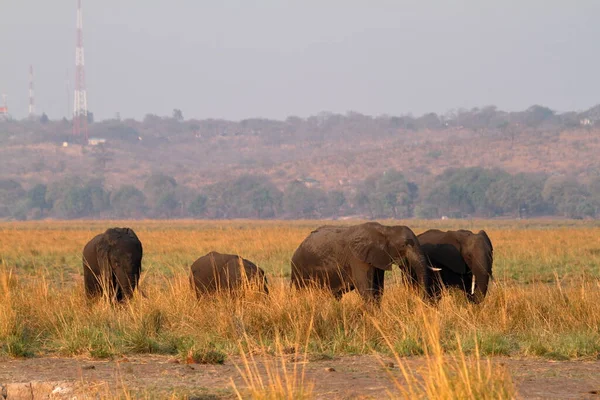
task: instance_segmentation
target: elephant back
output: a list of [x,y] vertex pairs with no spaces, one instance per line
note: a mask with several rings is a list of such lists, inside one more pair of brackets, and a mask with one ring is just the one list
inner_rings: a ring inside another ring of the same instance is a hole
[[258,279],[264,282],[263,290],[268,293],[264,271],[252,262],[234,254],[224,254],[214,251],[212,251],[194,261],[191,267],[190,281],[192,285],[196,290],[207,291],[211,291],[215,290],[222,285],[231,289],[238,286],[243,282],[242,277],[244,274],[250,280]]
[[425,244],[449,244],[455,246],[460,252],[461,246],[460,240],[456,236],[464,234],[461,232],[468,232],[466,231],[443,231],[436,229],[430,229],[416,236],[421,246]]
[[311,232],[303,241],[296,250],[292,257],[292,268],[295,266],[299,267],[305,265],[318,265],[323,263],[327,260],[340,261],[336,259],[338,255],[343,252],[343,244],[340,239],[348,231],[347,227],[329,225],[325,225]]

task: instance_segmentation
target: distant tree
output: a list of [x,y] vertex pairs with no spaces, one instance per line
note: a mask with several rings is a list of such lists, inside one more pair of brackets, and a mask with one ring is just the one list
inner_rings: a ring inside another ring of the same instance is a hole
[[61,196],[55,204],[55,209],[59,216],[65,218],[76,218],[85,216],[91,214],[93,206],[89,191],[82,187],[73,186],[68,188]]
[[159,210],[159,201],[165,201],[164,196],[168,193],[173,193],[177,187],[177,181],[172,177],[161,173],[157,173],[150,176],[146,181],[144,185],[144,193],[148,202],[148,206],[154,211],[152,212],[160,214],[164,211],[164,204],[161,206],[163,211]]
[[85,184],[85,188],[88,192],[91,200],[92,208],[91,212],[95,215],[107,210],[110,208],[110,193],[105,190],[104,187],[103,182],[99,180],[92,180]]
[[166,192],[159,197],[156,204],[155,211],[157,216],[163,218],[174,218],[175,214],[179,207],[179,202],[175,193],[173,192]]
[[270,208],[270,216],[273,216],[275,213],[275,208],[274,206],[277,200],[273,198],[273,191],[266,187],[262,187],[252,190],[251,201],[252,209],[256,212],[256,216],[259,220],[263,217],[266,210]]
[[372,217],[379,218],[390,217],[395,218],[412,216],[416,199],[418,196],[418,188],[415,183],[407,181],[401,172],[392,169],[381,173],[374,174],[366,178],[358,190],[358,194],[356,199],[357,205],[362,212],[368,212]]
[[28,194],[28,198],[30,203],[31,208],[38,209],[40,213],[40,217],[44,216],[44,211],[51,209],[51,204],[48,203],[46,199],[47,187],[45,184],[36,184],[33,188],[29,190]]
[[433,205],[437,210],[438,217],[443,215],[454,216],[474,215],[487,216],[493,215],[493,209],[490,205],[487,193],[489,187],[495,182],[508,176],[507,172],[496,169],[486,169],[478,167],[471,168],[450,168],[434,178],[433,182],[424,190],[423,205],[430,209]]
[[173,211],[173,216],[182,218],[187,216],[189,213],[189,208],[190,204],[194,201],[198,194],[197,192],[186,186],[182,185],[178,185],[173,192],[178,205],[177,209]]
[[102,212],[109,209],[110,205],[109,199],[109,195],[104,189],[102,182],[98,180],[85,181],[81,177],[76,176],[65,178],[61,180],[54,182],[48,186],[45,197],[47,205],[51,205],[53,214],[61,218],[78,218],[92,215],[97,216]]
[[147,208],[145,202],[145,197],[143,193],[132,185],[125,185],[120,187],[117,191],[112,194],[111,201],[113,211],[118,218],[141,218],[145,213]]
[[420,129],[440,129],[443,125],[441,121],[439,116],[435,113],[428,113],[419,118],[415,122],[416,126]]
[[592,203],[595,209],[594,215],[600,216],[600,176],[595,176],[588,182],[587,186],[587,190],[590,194]]
[[595,208],[590,194],[584,185],[580,184],[575,178],[566,176],[554,176],[547,179],[542,192],[544,200],[551,204],[557,212],[566,217],[571,218],[580,218],[588,216],[594,216]]
[[519,174],[505,176],[495,182],[491,183],[486,193],[487,202],[492,209],[494,215],[510,214],[516,217],[522,218],[535,215],[541,215],[548,211],[548,206],[543,198],[542,193],[546,178],[544,175],[536,174],[527,174],[521,173]]
[[184,119],[182,111],[179,109],[173,109],[172,115],[173,119],[174,119],[178,121],[183,121]]
[[176,180],[172,177],[161,173],[157,173],[150,176],[146,181],[144,185],[144,191],[151,195],[159,195],[167,191],[174,190],[177,186]]
[[322,189],[316,188],[310,188],[299,182],[293,182],[289,184],[284,192],[283,201],[284,210],[289,217],[296,218],[323,218],[327,205],[327,195]]
[[529,126],[537,126],[553,118],[555,114],[553,110],[543,106],[535,105],[530,107],[525,111],[524,116],[525,124]]
[[208,198],[204,195],[198,195],[190,204],[188,208],[188,212],[194,217],[204,216],[207,210],[207,204]]
[[562,123],[565,128],[575,128],[579,127],[580,123],[580,119],[578,114],[575,112],[567,112],[559,115],[560,119]]
[[366,189],[362,188],[364,189],[358,191],[355,197],[354,201],[357,209],[363,212],[366,212],[370,219],[375,218],[369,195]]
[[270,180],[269,178],[263,175],[244,175],[235,179],[218,183],[205,188],[203,192],[208,198],[207,202],[208,214],[213,218],[271,218],[277,215],[281,208],[282,194]]
[[103,172],[105,171],[107,163],[110,163],[114,158],[113,153],[106,147],[104,143],[100,143],[94,147],[92,151],[92,156],[94,160],[95,165]]
[[157,114],[147,114],[144,116],[143,123],[145,125],[154,125],[162,123],[162,119],[161,117],[156,115]]
[[345,195],[342,191],[334,190],[327,193],[327,206],[328,210],[327,214],[336,217],[338,217],[344,214],[344,206],[347,204]]
[[117,142],[117,141],[129,143],[137,143],[141,135],[140,132],[136,126],[127,121],[106,120],[97,124],[96,130],[101,132],[103,138],[107,139],[110,142]]
[[25,197],[26,191],[22,187],[20,183],[14,180],[10,179],[4,179],[0,181],[0,217],[10,216],[14,210],[16,205]]

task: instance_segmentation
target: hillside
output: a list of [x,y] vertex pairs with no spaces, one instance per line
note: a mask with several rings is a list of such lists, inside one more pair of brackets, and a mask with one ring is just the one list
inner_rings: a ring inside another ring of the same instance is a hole
[[236,122],[219,120],[188,120],[147,115],[143,121],[109,120],[90,124],[90,142],[83,145],[81,138],[72,137],[69,121],[28,120],[0,122],[0,218],[87,217],[154,218],[321,218],[360,215],[367,218],[435,217],[557,215],[575,218],[600,217],[600,160],[595,156],[599,151],[600,124],[596,107],[583,113],[557,114],[542,106],[534,106],[522,112],[508,113],[489,107],[442,116],[430,113],[420,117],[372,117],[354,113],[344,115],[322,114],[305,119],[290,117],[284,121],[253,119]]
[[[26,185],[40,182],[47,183],[60,177],[73,174],[102,177],[108,185],[132,184],[139,187],[154,171],[175,177],[178,183],[195,188],[247,173],[268,175],[277,186],[282,188],[291,180],[310,177],[317,180],[324,189],[353,185],[371,174],[392,168],[400,170],[410,179],[420,182],[430,175],[436,175],[450,167],[471,167],[500,168],[512,172],[544,172],[550,174],[565,174],[583,179],[600,171],[599,148],[600,127],[550,128],[516,128],[510,131],[495,129],[469,129],[462,127],[417,130],[383,127],[373,118],[371,126],[357,127],[346,122],[346,126],[319,127],[317,132],[298,133],[290,123],[276,122],[277,138],[267,129],[239,129],[242,124],[222,122],[233,126],[218,133],[207,134],[194,122],[179,123],[168,121],[153,133],[144,132],[144,122],[128,136],[121,137],[112,131],[113,122],[92,124],[92,136],[107,138],[104,145],[83,147],[72,143],[67,147],[62,147],[63,140],[72,140],[66,127],[59,122],[41,126],[28,122],[0,123],[0,169],[2,177],[14,179]],[[169,125],[173,125],[184,132],[169,132]],[[39,128],[36,134],[26,131]],[[272,121],[263,121],[266,127]]]

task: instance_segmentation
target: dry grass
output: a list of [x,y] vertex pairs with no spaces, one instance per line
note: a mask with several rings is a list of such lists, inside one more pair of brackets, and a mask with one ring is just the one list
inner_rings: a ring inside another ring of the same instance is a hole
[[[467,304],[462,296],[450,293],[436,307],[424,303],[400,283],[401,277],[397,271],[386,278],[386,290],[381,308],[368,307],[353,293],[338,301],[319,291],[297,292],[289,288],[289,257],[300,242],[319,222],[218,222],[203,223],[185,222],[31,223],[0,224],[0,353],[16,357],[47,354],[84,355],[100,358],[136,353],[173,353],[184,359],[191,354],[241,354],[246,361],[239,368],[255,398],[310,398],[310,382],[304,382],[301,370],[288,370],[278,361],[283,349],[292,348],[301,353],[338,355],[377,352],[396,356],[400,366],[404,356],[425,355],[428,361],[426,371],[407,371],[394,396],[433,398],[482,398],[486,387],[494,387],[492,399],[512,395],[510,376],[481,358],[499,355],[541,356],[557,359],[598,357],[600,353],[600,285],[598,280],[600,260],[600,228],[580,223],[567,227],[537,221],[529,226],[505,222],[464,222],[451,228],[486,228],[495,246],[495,281],[487,299],[480,305]],[[89,303],[84,299],[81,278],[81,250],[88,239],[108,226],[133,226],[144,245],[144,273],[141,284],[148,298],[137,296],[127,304],[115,307],[104,301]],[[211,250],[239,253],[265,269],[271,282],[270,296],[249,289],[242,297],[216,296],[197,301],[188,284],[189,265],[199,256]],[[260,374],[254,369],[253,357],[272,357],[271,369]],[[410,225],[417,233],[434,224],[414,220]]]

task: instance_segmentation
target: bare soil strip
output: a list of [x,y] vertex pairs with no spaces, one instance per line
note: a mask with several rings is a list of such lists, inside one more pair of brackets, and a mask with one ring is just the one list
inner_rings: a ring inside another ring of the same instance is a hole
[[[239,357],[230,358],[222,365],[179,364],[172,357],[144,355],[105,361],[71,358],[4,359],[0,361],[0,394],[8,395],[7,399],[22,398],[64,398],[95,396],[110,396],[123,394],[125,388],[137,395],[158,398],[176,393],[198,399],[231,398],[235,396],[232,386],[233,381],[241,391],[246,387],[245,383],[236,366],[244,369],[242,361]],[[391,361],[373,356],[344,356],[333,359],[307,362],[293,360],[293,356],[289,356],[285,367],[290,373],[296,364],[299,377],[301,369],[305,366],[305,383],[315,383],[313,392],[316,398],[383,398],[396,391],[389,374],[402,381],[402,374],[397,365],[381,365]],[[531,399],[600,399],[600,361],[551,361],[539,359],[516,359],[497,357],[494,362],[506,366],[511,373],[522,398]],[[426,363],[423,357],[404,358],[405,365],[412,369],[422,369]],[[259,356],[256,361],[264,382],[268,382],[265,361]]]

